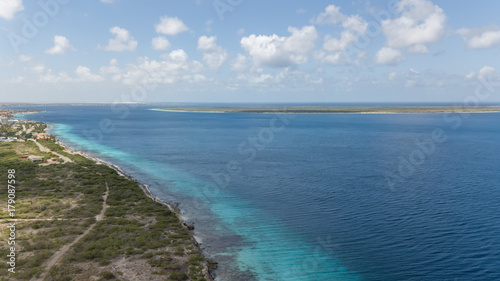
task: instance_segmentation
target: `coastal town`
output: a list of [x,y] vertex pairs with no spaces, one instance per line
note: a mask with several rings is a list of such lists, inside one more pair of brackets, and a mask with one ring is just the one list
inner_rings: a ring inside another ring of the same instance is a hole
[[[44,144],[55,142],[55,137],[45,132],[48,127],[47,125],[41,122],[37,122],[26,120],[15,119],[13,115],[14,111],[0,111],[0,143],[19,142],[24,142],[29,141],[33,142],[40,147],[40,151],[45,152],[51,152],[51,150],[45,147]],[[66,157],[56,154],[51,157],[47,157],[39,155],[32,155],[28,154],[19,156],[19,158],[35,163],[39,163],[43,165],[58,164],[68,162]],[[32,113],[30,112],[21,112],[24,113]],[[19,114],[19,111],[14,113]]]

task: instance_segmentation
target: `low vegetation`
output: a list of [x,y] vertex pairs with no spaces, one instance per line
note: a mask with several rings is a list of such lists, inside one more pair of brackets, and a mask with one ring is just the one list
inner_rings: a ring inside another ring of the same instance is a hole
[[[34,142],[22,142],[0,143],[0,220],[1,224],[0,245],[0,280],[28,280],[34,277],[40,277],[46,268],[46,261],[65,245],[70,243],[92,226],[91,231],[75,244],[69,250],[46,275],[46,280],[207,280],[205,260],[189,232],[184,228],[176,215],[163,205],[152,201],[145,195],[136,182],[120,175],[110,167],[98,164],[81,156],[63,152],[63,148],[53,142],[47,141],[39,141],[46,147],[58,153],[64,153],[75,162],[56,165],[40,165],[18,157],[37,149]],[[8,218],[7,207],[7,173],[9,169],[16,169],[16,216],[19,220],[16,224],[16,274],[9,273],[6,258],[8,251],[7,238],[9,233],[6,227]],[[109,194],[106,202],[108,207],[103,220],[96,222],[95,216],[102,210],[103,196],[106,191],[106,182],[109,188]],[[37,150],[37,155],[50,157],[52,153],[42,153]]]

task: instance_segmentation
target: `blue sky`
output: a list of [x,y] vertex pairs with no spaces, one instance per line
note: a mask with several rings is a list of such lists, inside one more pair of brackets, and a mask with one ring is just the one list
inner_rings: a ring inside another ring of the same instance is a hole
[[500,1],[485,1],[480,5],[471,0],[457,1],[400,0],[382,1],[284,1],[212,0],[162,1],[100,0],[77,1],[72,0],[0,0],[0,102],[450,102],[459,103],[474,97],[478,87],[488,82],[490,94],[481,96],[481,103],[500,102],[500,95],[494,92],[498,78],[500,42],[500,26],[497,14],[500,9]]

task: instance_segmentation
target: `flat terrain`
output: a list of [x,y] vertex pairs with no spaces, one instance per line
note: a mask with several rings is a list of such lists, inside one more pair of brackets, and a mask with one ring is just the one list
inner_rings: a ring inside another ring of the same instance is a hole
[[[0,280],[195,280],[200,281],[209,279],[205,260],[190,233],[182,224],[176,214],[163,205],[150,199],[141,189],[138,183],[120,174],[109,166],[99,164],[82,156],[68,153],[61,146],[49,141],[40,141],[43,145],[30,141],[20,142],[0,143],[0,229]],[[7,208],[8,189],[7,185],[8,171],[15,168],[16,212],[16,273],[8,272],[7,256],[10,252],[7,244],[9,235],[7,225],[11,222]],[[27,154],[43,156],[47,159],[58,155],[71,161],[55,165],[33,163],[19,157]]]
[[358,107],[330,106],[296,106],[282,107],[284,106],[270,107],[188,107],[165,108],[157,109],[155,110],[169,111],[192,112],[234,113],[435,113],[458,112],[463,113],[486,112],[500,112],[500,106],[471,106],[467,107],[461,106],[380,106]]

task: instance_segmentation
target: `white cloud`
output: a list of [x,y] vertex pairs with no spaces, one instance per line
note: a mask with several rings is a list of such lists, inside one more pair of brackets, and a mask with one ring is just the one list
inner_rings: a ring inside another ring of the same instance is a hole
[[314,85],[318,85],[323,83],[323,79],[320,77],[316,77],[308,73],[299,70],[294,67],[287,67],[283,69],[278,73],[265,73],[262,68],[254,67],[247,71],[238,73],[232,78],[228,84],[228,89],[233,90],[253,88],[259,91],[263,91],[267,92],[272,91],[281,91],[285,88],[299,92],[306,90],[311,90]]
[[465,78],[469,80],[475,77],[476,75],[477,74],[473,71],[469,72],[469,73],[465,75]]
[[152,46],[154,50],[166,50],[170,48],[171,46],[170,42],[164,37],[163,36],[159,36],[152,39]]
[[91,73],[90,69],[88,67],[82,66],[78,66],[76,70],[75,69],[75,73],[77,76],[76,82],[99,82],[104,80],[104,78],[96,74]]
[[167,54],[161,56],[162,60],[151,60],[146,57],[139,58],[137,63],[129,65],[127,67],[122,73],[122,81],[124,84],[135,85],[144,83],[155,84],[171,84],[182,80],[187,75],[193,75],[199,73],[203,67],[201,63],[197,61],[189,61],[187,53],[181,49],[174,50]]
[[52,83],[65,82],[69,82],[73,81],[67,74],[66,72],[61,72],[57,74],[53,74],[52,70],[50,69],[48,69],[47,73],[39,77],[39,82],[46,83]]
[[130,34],[128,30],[118,27],[114,27],[110,28],[110,33],[114,34],[116,38],[109,39],[108,44],[107,46],[101,47],[105,50],[110,51],[134,51],[137,47],[138,43],[137,42]]
[[110,66],[104,66],[100,68],[99,72],[102,74],[111,74],[120,73],[120,68],[118,67],[118,63],[117,59],[111,59],[109,65]]
[[55,54],[63,54],[67,49],[71,48],[71,46],[68,39],[65,37],[56,35],[54,38],[54,46],[51,48],[45,51],[45,53],[54,55]]
[[409,52],[418,53],[428,53],[427,44],[434,43],[440,40],[444,35],[446,16],[441,8],[427,0],[401,0],[396,5],[396,9],[402,15],[394,19],[387,19],[382,22],[382,29],[387,39],[387,46],[393,48],[406,48]]
[[457,31],[458,34],[462,36],[463,40],[465,41],[468,48],[473,49],[484,49],[494,47],[500,45],[500,29],[496,28],[491,28],[469,29],[464,28]]
[[238,54],[236,58],[232,61],[231,65],[231,69],[234,71],[239,72],[243,72],[247,71],[250,67],[248,57],[242,54]]
[[1,1],[0,2],[0,18],[4,19],[9,20],[13,19],[15,14],[25,9],[23,5],[22,0],[3,0]]
[[41,73],[45,70],[45,66],[42,64],[39,64],[35,65],[31,67],[31,71],[35,72],[36,73]]
[[395,65],[403,60],[404,60],[404,56],[402,54],[399,50],[387,47],[384,47],[376,53],[376,60],[375,58],[376,63],[383,65]]
[[219,68],[227,59],[227,52],[221,47],[216,44],[217,37],[215,36],[209,37],[205,36],[201,36],[198,40],[198,49],[204,51],[203,58],[204,60],[210,68],[215,69]]
[[216,36],[206,37],[208,36],[201,36],[198,40],[198,49],[201,50],[207,51],[210,50],[217,48],[216,41],[217,40]]
[[331,52],[344,51],[347,47],[356,42],[361,35],[365,32],[368,25],[366,21],[359,16],[355,15],[350,17],[345,17],[342,24],[345,29],[340,35],[340,38],[333,38],[329,35],[325,36],[325,41],[323,46],[323,50]]
[[398,74],[398,82],[404,82],[404,86],[410,88],[425,88],[431,90],[436,94],[446,88],[445,85],[451,85],[451,84],[459,81],[454,79],[458,78],[456,77],[447,75],[446,73],[434,72],[431,70],[418,71],[414,69],[410,68],[406,73],[401,73],[401,75]]
[[115,2],[117,0],[100,0],[102,3],[111,4]]
[[112,81],[119,81],[122,77],[122,70],[119,68],[117,59],[111,59],[109,65],[107,66],[103,66],[99,69],[99,73],[102,75],[112,75]]
[[171,17],[165,16],[161,18],[159,23],[155,25],[155,29],[157,33],[162,34],[171,35],[175,35],[186,31],[189,30],[185,24],[180,19],[176,17]]
[[335,24],[342,21],[346,18],[346,16],[340,12],[340,7],[334,5],[330,5],[326,7],[324,12],[320,13],[320,15],[313,19],[312,22],[318,24]]
[[490,66],[482,66],[477,73],[474,71],[472,71],[465,75],[465,80],[478,79],[491,80],[494,74],[496,69],[494,67]]
[[317,51],[315,55],[315,59],[321,63],[325,63],[335,65],[343,65],[348,64],[347,58],[346,58],[342,52],[338,52],[330,53],[323,51]]
[[[344,64],[353,63],[348,61],[345,53],[346,49],[353,45],[366,31],[368,24],[365,20],[358,15],[347,16],[340,12],[340,7],[333,5],[328,5],[320,15],[312,19],[311,22],[319,24],[342,24],[343,30],[338,38],[330,36],[329,34],[325,36],[323,47],[324,52],[317,53],[316,57],[319,62],[337,65]],[[356,63],[360,63],[357,59],[353,62]]]
[[249,54],[257,65],[262,65],[274,67],[283,67],[307,63],[309,52],[314,48],[315,42],[318,36],[314,26],[305,26],[300,29],[289,27],[288,31],[292,34],[288,37],[280,37],[275,34],[269,36],[253,34],[247,37],[243,37],[240,42],[242,46]]
[[51,69],[47,69],[45,74],[41,74],[39,78],[39,82],[46,83],[64,83],[75,82],[73,83],[82,82],[100,82],[105,80],[102,76],[92,73],[88,67],[82,66],[78,66],[75,70],[76,77],[71,77],[64,71],[56,74],[55,75]]
[[32,58],[30,56],[26,55],[20,55],[19,58],[20,61],[23,62],[27,62],[31,61]]
[[483,66],[479,71],[477,77],[478,75],[478,78],[487,80],[487,78],[491,77],[495,71],[495,68],[490,66]]

